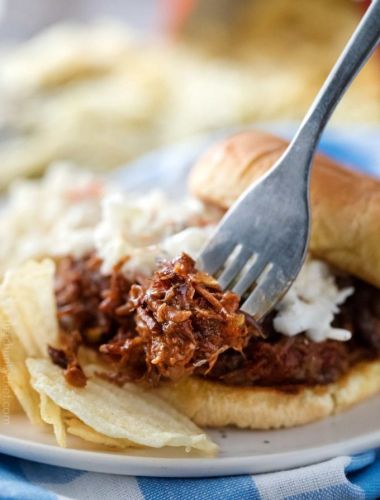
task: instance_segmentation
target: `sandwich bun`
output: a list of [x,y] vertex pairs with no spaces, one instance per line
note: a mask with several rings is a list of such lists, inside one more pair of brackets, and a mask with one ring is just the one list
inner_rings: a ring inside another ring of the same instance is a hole
[[[231,386],[195,377],[186,378],[177,383],[164,383],[157,390],[160,395],[201,426],[209,427],[236,426],[241,428],[272,429],[306,424],[342,411],[380,392],[380,360],[356,364],[348,373],[335,383],[317,386],[302,386],[291,391],[280,390],[279,388]],[[364,175],[348,170],[324,156],[317,155],[311,181],[312,229],[310,251],[317,257],[380,288],[380,182]],[[262,132],[252,131],[237,135],[215,146],[200,159],[191,172],[189,182],[191,192],[200,199],[227,210],[247,187],[267,171],[286,149],[287,143],[281,139]]]
[[[329,263],[335,267],[360,278],[380,288],[380,180],[348,169],[322,155],[316,155],[311,180],[311,194],[312,228],[309,251],[316,257]],[[192,194],[204,201],[227,210],[254,180],[258,179],[269,170],[286,149],[288,142],[266,133],[257,131],[250,131],[232,137],[210,149],[194,166],[189,176],[189,187]]]
[[355,366],[336,383],[310,387],[301,387],[291,392],[275,388],[259,387],[244,387],[227,385],[195,377],[186,378],[177,383],[170,382],[162,385],[156,390],[158,394],[195,422],[198,426],[209,427],[218,427],[231,426],[261,430],[291,427],[302,425],[336,414],[380,392],[380,360],[369,362],[364,362]]

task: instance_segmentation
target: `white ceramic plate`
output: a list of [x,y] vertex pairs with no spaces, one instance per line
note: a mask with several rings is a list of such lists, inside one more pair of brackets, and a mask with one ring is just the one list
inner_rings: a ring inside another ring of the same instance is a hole
[[[38,428],[32,427],[24,415],[12,416],[10,423],[0,422],[0,452],[44,463],[78,469],[107,473],[164,477],[197,477],[269,472],[312,464],[340,455],[355,453],[380,446],[380,397],[376,397],[344,413],[310,425],[293,429],[259,432],[230,429],[209,432],[211,436],[221,446],[218,458],[206,459],[194,453],[187,455],[176,449],[152,450],[134,450],[127,453],[100,451],[74,438],[69,440],[69,448],[63,449],[56,445],[53,437]],[[211,139],[200,138],[182,145],[145,156],[131,169],[119,171],[116,175],[117,180],[136,190],[160,186],[179,195],[184,192],[184,177],[193,160]]]
[[314,424],[292,429],[273,431],[242,431],[231,429],[209,432],[221,448],[219,457],[211,459],[201,458],[194,453],[186,456],[178,450],[169,449],[148,451],[136,450],[127,453],[98,451],[74,438],[69,441],[69,448],[63,449],[56,445],[53,437],[36,427],[32,427],[23,415],[13,417],[10,424],[0,424],[0,451],[15,456],[49,464],[84,470],[106,473],[163,477],[197,477],[260,473],[292,468],[319,462],[339,455],[352,454],[380,446],[380,396],[360,405],[347,412]]

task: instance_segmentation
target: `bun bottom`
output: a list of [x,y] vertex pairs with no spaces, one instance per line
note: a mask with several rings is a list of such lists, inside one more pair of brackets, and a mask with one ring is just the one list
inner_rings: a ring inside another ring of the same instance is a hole
[[363,400],[380,393],[380,360],[369,362],[364,362],[357,365],[347,374],[335,383],[323,386],[305,387],[293,392],[287,392],[265,387],[244,387],[230,386],[194,377],[187,378],[177,383],[166,383],[154,391],[193,420],[198,425],[204,427],[218,427],[231,426],[261,430],[274,429],[304,425],[340,412]]

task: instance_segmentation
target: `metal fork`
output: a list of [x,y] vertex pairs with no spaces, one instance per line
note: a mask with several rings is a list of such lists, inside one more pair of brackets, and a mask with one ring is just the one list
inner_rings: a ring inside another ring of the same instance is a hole
[[249,187],[225,215],[198,258],[197,263],[198,268],[216,276],[223,289],[230,289],[242,297],[241,310],[260,320],[286,292],[298,274],[306,256],[310,230],[309,186],[312,161],[320,136],[329,118],[340,99],[362,66],[373,51],[380,39],[380,0],[374,0],[368,9],[320,91],[287,150],[266,175]]

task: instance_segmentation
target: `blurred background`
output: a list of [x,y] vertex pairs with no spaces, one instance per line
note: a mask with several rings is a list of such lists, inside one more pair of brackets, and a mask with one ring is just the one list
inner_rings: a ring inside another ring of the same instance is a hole
[[[8,185],[15,177],[39,175],[54,160],[70,160],[79,165],[101,170],[115,168],[148,151],[195,135],[228,127],[242,127],[257,123],[281,123],[296,122],[301,118],[368,5],[366,1],[338,0],[107,0],[0,0],[0,189]],[[336,111],[333,123],[351,128],[366,126],[373,130],[380,125],[380,54],[376,54],[368,63]]]

